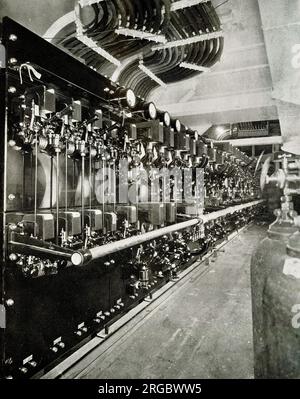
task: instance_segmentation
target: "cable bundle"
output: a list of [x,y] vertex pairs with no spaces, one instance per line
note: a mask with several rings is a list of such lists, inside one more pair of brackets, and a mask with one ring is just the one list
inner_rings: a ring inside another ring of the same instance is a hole
[[[152,90],[157,87],[160,81],[166,84],[174,83],[194,76],[201,72],[196,67],[209,68],[220,59],[223,49],[224,40],[221,33],[220,21],[215,10],[210,1],[194,1],[190,3],[181,1],[159,0],[105,0],[82,7],[76,4],[77,19],[76,24],[72,24],[65,29],[66,38],[56,40],[57,44],[66,48],[75,56],[83,60],[88,65],[103,74],[112,75],[118,62],[112,65],[111,58],[121,62],[117,76],[120,85],[133,89],[137,95],[143,98],[147,98]],[[90,40],[82,40],[78,33],[78,24],[82,27],[81,34]],[[105,52],[112,57],[102,56]],[[139,68],[141,61],[145,68]],[[145,69],[149,69],[149,74],[145,73]],[[184,44],[178,42],[184,39]],[[153,74],[158,78],[153,80]],[[104,51],[97,51],[97,47]],[[178,7],[181,2],[182,8]],[[160,43],[158,47],[156,41]]]

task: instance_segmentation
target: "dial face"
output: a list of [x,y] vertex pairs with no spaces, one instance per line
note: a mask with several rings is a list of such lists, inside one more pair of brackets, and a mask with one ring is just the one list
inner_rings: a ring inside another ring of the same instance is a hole
[[181,123],[177,118],[175,125],[176,131],[179,133],[181,130]]
[[164,115],[164,122],[167,127],[169,127],[171,123],[171,118],[169,113],[167,112],[165,112]]
[[156,119],[157,115],[157,110],[155,104],[151,102],[152,103],[149,103],[148,107],[148,111],[151,119],[154,119],[152,120]]
[[126,97],[127,103],[130,108],[134,108],[136,104],[136,97],[134,92],[132,91],[134,90],[128,89],[126,93]]

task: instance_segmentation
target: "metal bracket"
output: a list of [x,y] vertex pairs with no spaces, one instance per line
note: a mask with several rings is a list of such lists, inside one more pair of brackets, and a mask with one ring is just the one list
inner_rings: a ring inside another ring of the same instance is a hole
[[194,43],[205,41],[218,38],[223,36],[223,31],[218,31],[206,33],[205,33],[185,39],[179,40],[174,41],[152,47],[152,51],[162,50],[164,49],[182,46],[188,45]]
[[176,11],[180,9],[185,9],[183,8],[191,7],[202,3],[206,3],[210,0],[178,0],[180,1],[175,1],[175,2],[171,4],[171,6],[170,10],[172,11]]
[[201,72],[209,72],[210,70],[209,68],[195,64],[183,62],[182,62],[178,65],[183,68],[184,68]]
[[144,66],[144,65],[141,61],[138,68],[143,71],[143,72],[149,76],[149,78],[150,78],[157,83],[162,87],[166,88],[167,87],[166,83],[165,83],[154,74],[151,70]]
[[144,31],[120,27],[114,31],[118,34],[120,35],[129,36],[136,38],[152,41],[159,43],[166,43],[167,41],[166,37],[164,35],[160,35],[151,33]]

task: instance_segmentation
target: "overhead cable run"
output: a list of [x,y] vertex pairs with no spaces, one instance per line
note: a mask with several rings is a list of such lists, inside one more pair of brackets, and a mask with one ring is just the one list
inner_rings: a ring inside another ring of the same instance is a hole
[[173,11],[175,11],[189,7],[190,7],[204,3],[206,3],[211,0],[180,0],[182,1],[177,1],[174,3],[172,3],[170,10]]
[[151,70],[144,66],[145,65],[141,62],[139,65],[139,69],[141,70],[162,87],[166,88],[167,86],[164,82],[155,75]]
[[223,37],[223,31],[215,31],[217,32],[213,32],[199,35],[191,37],[186,39],[178,40],[166,43],[166,44],[159,45],[152,47],[152,51],[162,50],[164,49],[176,47],[188,45],[194,43],[201,42],[222,37]]
[[113,64],[117,66],[121,66],[121,62],[111,55],[106,51],[100,47],[98,46],[96,42],[85,35],[77,35],[76,38],[88,47],[107,60]]
[[[76,0],[75,11],[69,23],[68,33],[63,37],[57,33],[53,39],[53,43],[65,49],[93,69],[105,75],[117,77],[121,86],[131,88],[142,98],[148,98],[151,92],[163,82],[167,85],[196,76],[204,70],[188,66],[179,66],[183,62],[194,65],[211,67],[220,60],[224,47],[224,38],[221,32],[222,28],[221,22],[212,1],[187,0],[183,1],[165,0],[126,0],[126,8],[123,1]],[[159,84],[147,74],[139,70],[139,59],[143,60],[144,65],[160,80]],[[112,65],[117,71],[113,71]]]
[[77,39],[99,55],[118,67],[121,65],[121,62],[110,54],[105,50],[99,46],[98,46],[97,42],[90,38],[86,35],[83,32],[83,26],[81,21],[79,17],[79,6],[75,6],[75,13],[76,17],[75,21],[76,29],[76,37]]

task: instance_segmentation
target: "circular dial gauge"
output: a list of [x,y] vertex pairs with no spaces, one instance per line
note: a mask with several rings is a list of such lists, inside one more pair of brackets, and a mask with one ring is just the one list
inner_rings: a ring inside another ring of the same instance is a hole
[[127,103],[130,108],[134,108],[136,104],[136,98],[135,94],[132,89],[128,89],[126,93],[126,99]]
[[171,118],[169,113],[167,112],[165,112],[164,115],[164,125],[165,123],[166,127],[169,127],[171,123]]
[[150,102],[148,106],[148,112],[151,119],[155,120],[157,116],[157,110],[155,104],[152,102]]
[[177,119],[175,123],[175,127],[177,132],[180,133],[181,129],[181,122]]

